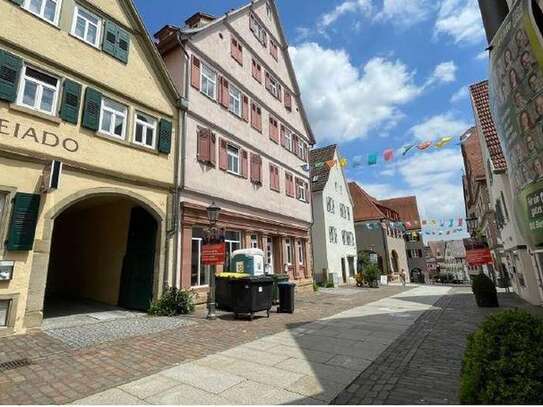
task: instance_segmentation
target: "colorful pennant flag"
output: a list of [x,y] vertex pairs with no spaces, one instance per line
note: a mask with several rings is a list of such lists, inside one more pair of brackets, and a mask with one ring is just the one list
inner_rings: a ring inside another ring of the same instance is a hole
[[427,225],[427,221],[426,220],[422,220],[422,225],[425,226]]
[[377,164],[378,154],[376,153],[372,153],[368,155],[368,165],[370,166],[375,165]]
[[458,220],[458,225],[459,227],[463,226],[463,220],[464,219],[460,218]]
[[434,144],[435,147],[438,148],[442,148],[453,140],[453,137],[447,136],[448,137],[443,137],[435,143]]
[[316,169],[320,168],[324,166],[324,162],[318,162],[314,164],[314,168]]
[[391,161],[393,158],[394,153],[393,149],[389,149],[391,148],[384,150],[384,160],[387,161]]
[[342,168],[343,168],[347,166],[348,162],[346,158],[342,158],[342,160],[341,158],[339,162],[340,162],[341,169]]
[[449,227],[451,227],[452,228],[454,224],[454,219],[450,219],[449,222]]
[[407,145],[403,147],[402,156],[405,156],[414,146],[415,148],[415,144],[409,144],[411,145]]
[[418,145],[417,148],[421,151],[423,151],[429,148],[432,144],[432,142],[431,141],[427,141]]

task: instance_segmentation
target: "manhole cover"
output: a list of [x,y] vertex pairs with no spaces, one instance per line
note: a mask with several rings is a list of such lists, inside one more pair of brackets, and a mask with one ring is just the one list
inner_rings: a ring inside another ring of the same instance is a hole
[[18,359],[0,363],[0,372],[1,372],[18,368],[31,365],[32,363],[29,359],[25,358],[21,359]]

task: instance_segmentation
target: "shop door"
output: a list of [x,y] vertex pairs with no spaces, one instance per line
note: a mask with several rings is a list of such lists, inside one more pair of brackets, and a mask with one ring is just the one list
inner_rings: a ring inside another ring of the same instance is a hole
[[267,263],[269,268],[269,272],[270,274],[274,274],[274,263],[273,248],[274,250],[273,243],[273,239],[271,238],[267,238]]
[[153,290],[153,279],[157,226],[155,221],[150,214],[140,207],[132,208],[129,229],[126,253],[123,262],[123,266],[121,278],[121,284],[119,296],[119,305],[126,308],[138,310],[148,310],[152,298]]

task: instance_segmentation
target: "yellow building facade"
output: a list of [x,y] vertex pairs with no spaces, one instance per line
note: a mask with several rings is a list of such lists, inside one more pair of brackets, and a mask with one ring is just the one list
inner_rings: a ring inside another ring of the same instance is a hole
[[147,309],[150,300],[160,295],[164,286],[173,284],[176,218],[172,205],[176,196],[179,116],[178,96],[132,2],[128,0],[0,0],[0,189],[0,336],[40,327],[49,302],[83,299],[134,309]]

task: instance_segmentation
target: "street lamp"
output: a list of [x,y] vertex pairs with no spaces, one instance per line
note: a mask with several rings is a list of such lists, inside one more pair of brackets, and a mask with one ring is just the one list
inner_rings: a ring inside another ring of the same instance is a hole
[[468,231],[472,237],[474,236],[476,231],[478,227],[478,218],[476,217],[470,217],[472,218],[467,218],[466,221],[468,229]]
[[[209,278],[208,309],[207,319],[212,320],[216,319],[215,306],[215,273],[211,271],[211,265],[206,265],[207,271]],[[221,210],[213,201],[211,205],[207,208],[207,213],[209,224],[209,231],[208,235],[211,241],[211,236],[215,236],[214,229],[216,224],[218,220],[219,214]]]

